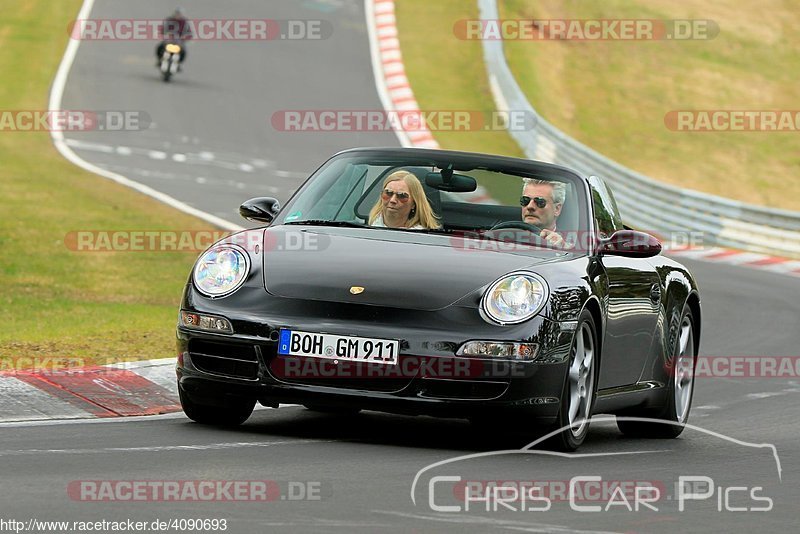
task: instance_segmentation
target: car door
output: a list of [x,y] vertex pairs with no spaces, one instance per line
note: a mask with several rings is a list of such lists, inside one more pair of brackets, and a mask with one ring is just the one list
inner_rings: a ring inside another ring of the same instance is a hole
[[[607,318],[603,340],[600,374],[598,384],[599,389],[628,385],[637,382],[641,375],[645,363],[655,348],[653,340],[657,324],[660,299],[660,286],[658,274],[647,259],[605,255],[599,258],[605,269],[608,283]],[[624,229],[618,208],[610,190],[600,178],[592,176],[589,180],[591,190],[596,230],[601,238],[610,237],[615,231]]]

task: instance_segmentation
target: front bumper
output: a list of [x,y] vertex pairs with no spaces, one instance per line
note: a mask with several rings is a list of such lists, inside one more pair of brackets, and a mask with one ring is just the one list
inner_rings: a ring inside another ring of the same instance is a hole
[[[573,323],[558,323],[539,317],[533,319],[523,328],[529,335],[521,338],[522,326],[504,330],[504,339],[498,339],[497,333],[469,331],[469,336],[436,329],[407,329],[374,322],[360,323],[355,333],[353,323],[330,320],[324,324],[307,322],[295,317],[290,324],[277,324],[230,317],[236,333],[231,335],[206,333],[179,327],[177,332],[179,361],[177,372],[179,385],[184,395],[201,404],[224,405],[234,397],[254,398],[264,405],[275,406],[286,403],[383,411],[394,413],[458,417],[495,415],[500,411],[509,414],[523,414],[535,422],[548,423],[556,419],[566,375],[568,354],[574,331]],[[281,327],[387,339],[400,339],[400,354],[397,366],[370,365],[277,355],[277,332]],[[460,343],[475,339],[534,342],[540,345],[539,358],[533,361],[517,361],[455,356]]]

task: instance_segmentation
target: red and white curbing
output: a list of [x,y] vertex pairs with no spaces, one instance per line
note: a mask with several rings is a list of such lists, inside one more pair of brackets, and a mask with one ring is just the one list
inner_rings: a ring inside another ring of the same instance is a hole
[[[406,74],[399,43],[394,0],[366,0],[367,24],[370,31],[370,41],[376,85],[385,109],[389,111],[421,112]],[[418,129],[396,130],[400,142],[404,146],[436,149],[440,147],[429,128],[421,124]],[[479,186],[476,191],[469,195],[468,201],[474,203],[493,202],[483,187]]]
[[[419,106],[415,98],[406,74],[399,43],[395,12],[395,4],[393,0],[367,0],[368,4],[371,2],[371,11],[368,6],[368,25],[373,28],[372,37],[373,52],[377,57],[380,68],[380,76],[376,71],[376,80],[388,96],[389,102],[384,101],[384,106],[397,111],[420,112]],[[411,146],[431,148],[440,148],[428,127],[422,126],[418,129],[402,131]]]
[[665,250],[667,254],[684,258],[701,261],[721,263],[757,269],[774,273],[800,277],[800,260],[773,256],[764,254],[717,247],[682,247]]
[[178,400],[174,358],[120,363],[102,366],[63,369],[23,370],[0,373],[0,422],[33,421],[39,420],[101,418],[140,415],[153,415],[174,412],[181,410]]

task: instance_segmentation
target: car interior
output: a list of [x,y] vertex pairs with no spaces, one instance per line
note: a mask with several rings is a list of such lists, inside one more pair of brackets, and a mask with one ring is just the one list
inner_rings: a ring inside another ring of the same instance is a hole
[[[359,222],[367,223],[370,210],[378,200],[385,176],[397,170],[406,170],[415,175],[420,181],[433,210],[440,218],[443,228],[455,230],[487,230],[500,223],[521,220],[521,209],[519,205],[502,205],[484,197],[478,202],[471,201],[478,195],[442,191],[426,184],[426,177],[432,170],[428,167],[393,167],[387,169],[371,180],[366,181],[364,190],[354,205],[354,213]],[[572,185],[568,183],[566,199],[557,223],[560,230],[574,230],[578,228],[577,196]]]

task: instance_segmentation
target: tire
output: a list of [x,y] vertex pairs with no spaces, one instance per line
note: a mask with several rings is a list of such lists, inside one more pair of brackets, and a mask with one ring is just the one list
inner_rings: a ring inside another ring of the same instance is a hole
[[579,317],[574,338],[570,350],[569,366],[565,378],[558,418],[551,430],[563,429],[551,438],[547,442],[555,449],[571,452],[579,448],[588,434],[590,420],[596,397],[598,368],[600,351],[595,323],[591,313],[584,308]]
[[159,71],[161,72],[163,81],[165,82],[169,82],[172,75],[171,68],[171,57],[162,57],[161,61],[159,65]]
[[180,386],[178,388],[181,405],[186,416],[197,423],[218,426],[236,426],[240,425],[246,421],[252,413],[255,406],[255,399],[238,399],[225,406],[214,406],[196,403],[190,399]]
[[669,364],[671,370],[666,403],[663,408],[656,411],[651,411],[632,414],[637,416],[663,420],[664,423],[618,419],[617,424],[620,431],[627,435],[634,437],[659,438],[675,438],[681,434],[688,419],[694,390],[694,374],[697,358],[694,341],[695,337],[695,324],[693,316],[688,306],[684,304]]

